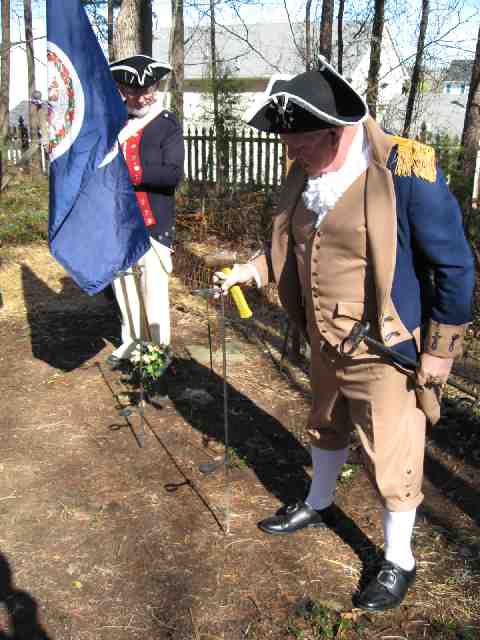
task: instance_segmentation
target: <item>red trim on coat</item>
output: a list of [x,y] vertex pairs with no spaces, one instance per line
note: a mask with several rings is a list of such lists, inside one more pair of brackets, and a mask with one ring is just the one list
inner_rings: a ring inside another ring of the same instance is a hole
[[[124,142],[122,144],[122,149],[132,182],[133,186],[141,184],[143,176],[140,153],[140,148],[141,138],[143,134],[143,128],[134,134]],[[148,227],[156,224],[156,219],[153,213],[147,192],[142,191],[136,191],[137,200],[146,226]]]

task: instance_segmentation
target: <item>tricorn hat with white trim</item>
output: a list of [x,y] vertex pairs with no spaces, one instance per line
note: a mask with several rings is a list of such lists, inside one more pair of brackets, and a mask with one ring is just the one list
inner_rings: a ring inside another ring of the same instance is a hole
[[146,55],[140,54],[112,62],[109,66],[113,76],[116,82],[135,88],[148,88],[160,80],[171,71],[171,66],[165,63],[162,63]]
[[272,77],[264,94],[248,109],[243,118],[249,125],[265,132],[286,134],[291,133],[303,133],[333,127],[351,126],[361,122],[368,116],[368,109],[364,100],[334,68],[326,62],[322,62],[320,69],[310,71],[294,76],[276,75]]

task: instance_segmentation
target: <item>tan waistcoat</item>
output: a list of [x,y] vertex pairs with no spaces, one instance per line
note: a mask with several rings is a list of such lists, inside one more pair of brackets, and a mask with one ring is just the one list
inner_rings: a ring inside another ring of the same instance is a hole
[[[323,220],[317,233],[314,227],[316,215],[305,207],[302,196],[298,202],[292,217],[292,232],[298,271],[306,313],[307,329],[311,341],[320,338],[325,340],[332,346],[337,347],[349,335],[356,321],[368,322],[375,328],[377,315],[375,289],[371,263],[368,256],[368,246],[364,197],[366,177],[365,172],[351,185]],[[356,350],[356,355],[362,355],[366,350],[364,344]]]
[[[385,166],[394,142],[386,136],[372,119],[368,119],[365,128],[372,152],[372,159],[365,176],[363,193],[359,194],[365,215],[367,244],[367,260],[371,266],[375,288],[376,306],[376,322],[372,324],[374,331],[378,331],[382,342],[390,347],[412,337],[402,322],[392,302],[391,291],[396,259],[397,227],[395,195],[392,176]],[[296,162],[291,169],[280,199],[280,206],[274,214],[271,249],[269,253],[254,259],[253,263],[259,272],[262,285],[270,281],[277,283],[280,300],[294,322],[303,330],[307,329],[307,311],[302,296],[292,230],[292,216],[298,204],[305,186],[306,174]],[[326,274],[333,287],[337,259],[336,252],[339,248],[331,237],[329,241],[331,250],[330,259],[324,261]],[[355,299],[347,299],[346,292],[337,290],[336,301],[342,303],[360,301]],[[325,231],[323,222],[315,237],[320,245],[325,236],[319,235]],[[330,339],[338,344],[338,336],[334,335],[332,325]],[[415,330],[414,337],[419,347],[419,331]],[[345,197],[350,199],[350,194],[345,193]],[[339,200],[337,207],[344,205]]]

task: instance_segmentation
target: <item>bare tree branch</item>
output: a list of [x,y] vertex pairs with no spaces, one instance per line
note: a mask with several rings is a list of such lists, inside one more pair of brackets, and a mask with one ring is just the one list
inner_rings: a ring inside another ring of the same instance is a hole
[[293,41],[293,43],[301,59],[305,62],[305,58],[304,53],[300,47],[299,46],[296,39],[293,27],[291,20],[290,14],[287,7],[286,0],[283,0],[283,2],[288,21]]
[[243,42],[247,44],[252,51],[277,72],[281,72],[280,68],[276,65],[272,63],[255,47],[253,45],[248,39],[242,36],[221,23],[215,22],[218,27],[219,27],[228,33],[234,36]]

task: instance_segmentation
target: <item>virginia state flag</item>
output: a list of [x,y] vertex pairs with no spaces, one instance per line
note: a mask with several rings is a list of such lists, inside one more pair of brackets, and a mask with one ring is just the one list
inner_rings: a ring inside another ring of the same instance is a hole
[[47,0],[47,14],[50,158],[51,163],[50,186],[49,242],[52,255],[59,261],[82,289],[91,296],[106,287],[117,274],[137,262],[150,246],[149,237],[142,218],[124,159],[117,143],[117,135],[127,121],[127,114],[103,53],[95,36],[80,0]]

